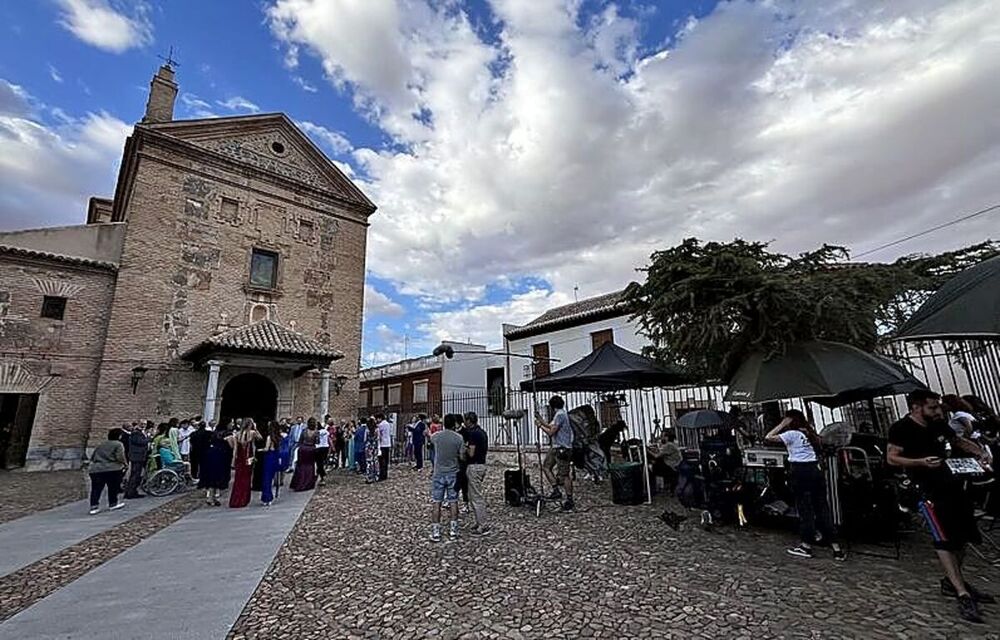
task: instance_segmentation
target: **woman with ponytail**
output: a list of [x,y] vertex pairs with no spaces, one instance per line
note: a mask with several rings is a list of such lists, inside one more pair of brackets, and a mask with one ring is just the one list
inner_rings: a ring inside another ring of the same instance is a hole
[[788,452],[790,476],[800,522],[801,544],[786,551],[791,555],[804,558],[813,558],[813,547],[818,529],[824,543],[830,543],[835,560],[842,561],[846,559],[846,553],[835,540],[830,510],[827,500],[826,484],[819,462],[821,439],[800,410],[789,410],[782,421],[765,436],[767,442],[784,445]]

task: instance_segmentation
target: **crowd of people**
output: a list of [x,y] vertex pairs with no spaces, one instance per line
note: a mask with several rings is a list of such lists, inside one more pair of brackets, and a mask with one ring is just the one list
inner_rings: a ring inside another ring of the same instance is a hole
[[[327,415],[323,424],[314,418],[271,420],[259,425],[251,418],[230,419],[220,426],[196,416],[190,419],[173,418],[157,425],[148,420],[138,421],[109,430],[107,440],[93,449],[88,470],[91,478],[90,514],[99,514],[101,498],[106,490],[109,510],[117,510],[125,506],[118,498],[124,487],[124,499],[138,499],[146,496],[142,491],[145,481],[160,468],[171,469],[205,492],[206,504],[221,507],[221,494],[231,486],[228,503],[231,508],[245,507],[250,503],[254,492],[259,492],[262,506],[271,506],[285,484],[285,476],[291,474],[288,486],[292,491],[307,491],[324,482],[328,467],[357,468],[359,464],[354,456],[356,424],[343,421],[337,424]],[[370,458],[378,464],[378,454]],[[363,468],[364,452],[362,446],[361,457]]]
[[[395,427],[381,412],[361,422],[337,421],[326,415],[322,423],[314,418],[283,419],[259,425],[251,418],[231,419],[218,427],[199,416],[189,419],[174,419],[155,425],[150,421],[138,421],[109,430],[106,441],[94,448],[88,470],[91,480],[90,514],[97,514],[106,491],[109,510],[124,508],[124,501],[119,499],[124,487],[124,499],[144,498],[143,488],[147,479],[162,468],[171,469],[203,491],[207,505],[222,506],[222,493],[229,489],[228,507],[241,508],[250,504],[253,492],[259,492],[262,506],[270,506],[278,497],[289,473],[288,489],[305,492],[324,482],[329,467],[362,475],[367,485],[388,480],[395,438]],[[473,411],[462,415],[450,414],[445,417],[418,415],[405,427],[406,445],[403,457],[416,472],[425,469],[425,453],[432,470],[430,482],[436,517],[433,539],[440,540],[440,507],[453,510],[449,535],[457,536],[458,509],[474,515],[473,535],[487,534],[490,529],[484,491],[488,439]]]

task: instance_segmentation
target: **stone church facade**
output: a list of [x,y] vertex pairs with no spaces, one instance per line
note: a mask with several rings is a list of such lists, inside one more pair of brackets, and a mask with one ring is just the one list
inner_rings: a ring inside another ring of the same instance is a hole
[[0,425],[6,430],[5,465],[40,469],[78,466],[87,449],[103,439],[108,428],[136,420],[203,415],[214,421],[246,416],[262,419],[301,415],[352,416],[356,405],[368,219],[376,207],[284,114],[268,114],[183,121],[172,120],[176,88],[173,69],[164,65],[153,79],[145,116],[126,143],[113,199],[91,199],[86,225],[0,233]]

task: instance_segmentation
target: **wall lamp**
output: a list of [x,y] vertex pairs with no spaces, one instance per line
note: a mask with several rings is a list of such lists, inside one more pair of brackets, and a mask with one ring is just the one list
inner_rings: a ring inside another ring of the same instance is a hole
[[131,385],[132,395],[136,394],[137,388],[139,383],[144,377],[148,370],[149,369],[141,365],[134,367],[131,371]]
[[346,376],[341,374],[336,376],[332,381],[332,386],[333,390],[336,395],[340,395],[349,378]]

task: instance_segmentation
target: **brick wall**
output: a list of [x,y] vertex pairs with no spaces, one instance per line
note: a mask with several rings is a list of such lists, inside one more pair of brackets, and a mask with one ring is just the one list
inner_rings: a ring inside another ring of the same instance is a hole
[[[107,424],[140,416],[155,420],[169,416],[201,413],[206,373],[194,370],[180,356],[212,334],[223,318],[231,327],[247,323],[255,309],[286,326],[294,320],[296,331],[344,352],[346,358],[334,363],[333,371],[351,378],[340,395],[331,393],[331,414],[348,418],[355,410],[361,327],[367,223],[363,216],[330,199],[269,182],[235,165],[224,167],[146,140],[140,148],[126,214],[127,229],[97,391],[100,414],[91,422],[92,437],[100,438]],[[278,291],[271,295],[248,288],[250,254],[255,247],[277,252],[280,257]],[[318,403],[318,381],[305,374],[292,382],[295,411],[309,415]],[[141,364],[150,370],[134,397],[128,388],[131,368]],[[238,203],[234,215],[230,201]]]
[[[37,377],[58,374],[40,393],[28,447],[26,469],[69,468],[79,466],[86,442],[88,427],[92,421],[99,365],[105,338],[108,312],[114,291],[115,273],[109,270],[73,265],[53,260],[38,260],[0,256],[0,363],[21,365]],[[42,301],[45,294],[68,298],[63,320],[41,318]],[[0,393],[19,390],[0,386]]]

